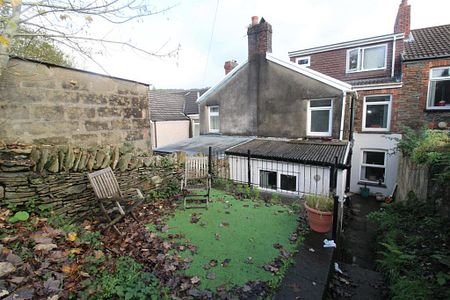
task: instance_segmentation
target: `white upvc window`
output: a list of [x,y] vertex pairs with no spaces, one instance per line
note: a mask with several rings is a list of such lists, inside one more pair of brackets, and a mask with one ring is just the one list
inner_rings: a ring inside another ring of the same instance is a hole
[[427,106],[427,109],[433,109],[437,110],[442,109],[450,109],[450,67],[441,67],[439,68],[435,68],[430,70],[429,86]]
[[326,99],[324,100],[312,100],[308,101],[307,124],[307,136],[331,136],[332,130],[332,99]]
[[209,132],[212,133],[219,133],[220,129],[219,109],[219,106],[208,106],[209,126]]
[[299,57],[295,58],[295,63],[301,66],[305,67],[309,67],[310,65],[310,56],[305,56],[303,57]]
[[387,64],[387,43],[382,45],[371,46],[365,47],[360,47],[348,50],[347,51],[347,58],[346,69],[347,73],[385,69]]
[[380,184],[385,184],[386,176],[387,156],[387,152],[383,150],[376,150],[368,149],[362,151],[362,160],[360,174],[360,180],[364,182]]
[[390,126],[392,95],[388,94],[386,95],[372,95],[364,97],[363,109],[362,124],[362,131],[389,131]]

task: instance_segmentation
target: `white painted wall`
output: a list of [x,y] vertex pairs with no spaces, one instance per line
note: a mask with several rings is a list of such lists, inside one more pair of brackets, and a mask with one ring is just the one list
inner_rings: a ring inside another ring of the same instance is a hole
[[385,182],[386,187],[372,186],[366,186],[370,189],[370,193],[373,194],[377,192],[381,192],[385,195],[390,195],[393,191],[397,178],[397,174],[399,157],[399,153],[392,153],[397,143],[393,138],[401,138],[401,134],[394,134],[354,133],[354,140],[351,175],[351,181],[350,188],[351,192],[360,193],[360,187],[364,187],[364,183],[360,180],[361,176],[361,165],[363,158],[362,156],[363,150],[382,150],[388,152],[386,165]]
[[[152,135],[153,138],[152,143],[152,148],[160,147],[178,142],[179,141],[184,140],[189,138],[189,130],[190,120],[183,120],[179,121],[160,121],[152,122],[152,130],[153,128]],[[154,129],[156,125],[156,130]]]
[[[276,171],[278,177],[277,179],[278,187],[277,191],[269,189],[260,189],[282,193],[288,193],[302,195],[305,193],[310,194],[319,194],[328,195],[330,188],[330,167],[325,167],[308,165],[259,159],[251,159],[251,182],[259,187],[260,181],[260,170],[272,171]],[[230,167],[230,176],[232,180],[248,183],[248,162],[246,157],[234,156],[228,156]],[[280,189],[280,174],[293,175],[297,176],[297,192],[284,191]],[[314,176],[319,175],[320,179]]]

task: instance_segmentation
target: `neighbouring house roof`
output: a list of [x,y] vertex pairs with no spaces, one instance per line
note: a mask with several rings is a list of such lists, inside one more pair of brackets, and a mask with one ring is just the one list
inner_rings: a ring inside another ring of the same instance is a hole
[[186,115],[198,114],[198,104],[196,103],[197,97],[207,91],[207,87],[202,89],[194,89],[186,90],[178,89],[150,90],[149,94],[150,102],[150,119],[153,121],[169,121],[186,120],[190,119]]
[[311,48],[293,51],[288,52],[289,57],[305,56],[308,55],[323,52],[335,50],[361,46],[371,44],[384,42],[389,41],[396,39],[400,39],[404,38],[404,33],[397,33],[393,34],[389,34],[385,35],[366,38],[338,43],[320,46]]
[[[275,57],[275,56],[269,53],[266,53],[266,58],[267,60],[296,72],[303,75],[319,81],[342,91],[347,92],[351,92],[351,85],[339,80],[324,74],[311,69],[302,67],[295,63]],[[216,84],[214,85],[206,92],[199,98],[197,99],[197,103],[201,103],[217,91],[234,77],[244,66],[248,64],[247,60],[240,64],[236,67]]]
[[251,157],[256,158],[293,162],[316,165],[331,166],[335,164],[335,158],[337,157],[338,166],[342,166],[346,163],[348,152],[348,142],[336,141],[302,141],[294,140],[290,141],[286,140],[262,139],[254,139],[250,141],[236,146],[229,149],[225,152],[227,155],[248,156],[248,151],[250,149]]
[[222,152],[229,148],[248,141],[253,139],[256,137],[246,136],[235,136],[213,135],[201,135],[199,136],[184,140],[179,142],[154,149],[154,152],[159,153],[185,152],[190,155],[194,155],[199,153],[208,154],[209,152],[209,147],[213,148],[214,152]]
[[404,43],[404,51],[403,58],[405,61],[435,58],[450,57],[450,24],[445,25],[416,29],[411,31],[412,38]]
[[198,97],[204,94],[208,89],[209,88],[205,88],[201,89],[193,89],[186,92],[185,96],[185,100],[184,113],[188,115],[198,114],[199,112],[197,101]]
[[153,121],[167,121],[186,120],[190,119],[183,113],[184,102],[185,98],[183,93],[178,92],[169,90],[152,90],[149,92],[150,104],[150,119]]

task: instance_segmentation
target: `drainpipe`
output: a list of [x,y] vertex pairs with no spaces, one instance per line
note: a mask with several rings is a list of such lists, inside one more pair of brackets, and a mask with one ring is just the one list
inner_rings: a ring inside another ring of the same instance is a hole
[[345,116],[345,112],[346,92],[343,92],[342,103],[341,119],[340,130],[339,136],[339,140],[343,140],[344,122]]
[[347,165],[349,166],[347,170],[347,174],[345,192],[349,192],[350,191],[351,171],[351,165],[354,140],[353,142],[354,121],[354,116],[355,102],[357,95],[358,94],[354,93],[351,98],[350,111],[349,135],[349,140],[350,146],[347,161],[348,159]]
[[396,37],[394,34],[393,41],[392,60],[391,75],[391,77],[394,77],[395,73],[394,70],[395,72],[395,63],[396,47]]
[[157,148],[157,143],[158,145],[157,140],[157,121],[154,121],[154,128],[155,144],[155,148]]

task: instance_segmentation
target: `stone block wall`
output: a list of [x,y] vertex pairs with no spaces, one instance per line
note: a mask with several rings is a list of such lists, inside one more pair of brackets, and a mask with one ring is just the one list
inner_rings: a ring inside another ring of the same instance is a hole
[[135,188],[139,188],[145,195],[151,192],[165,190],[169,187],[175,187],[179,186],[182,171],[179,167],[178,159],[176,155],[162,157],[158,156],[144,157],[126,147],[102,148],[85,150],[78,148],[55,146],[29,146],[16,144],[0,148],[0,206],[15,206],[21,209],[38,209],[42,205],[50,206],[57,213],[77,217],[82,217],[98,208],[95,196],[87,178],[89,172],[109,166],[113,168],[120,187],[127,198],[136,196]]
[[58,66],[11,58],[7,68],[0,79],[0,139],[7,143],[19,142],[37,144],[73,144],[90,146],[94,145],[117,144],[128,142],[140,148],[151,150],[150,126],[148,100],[148,85],[140,83]]

